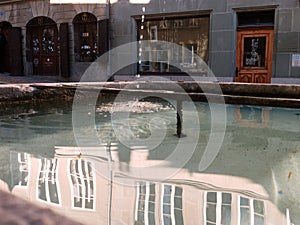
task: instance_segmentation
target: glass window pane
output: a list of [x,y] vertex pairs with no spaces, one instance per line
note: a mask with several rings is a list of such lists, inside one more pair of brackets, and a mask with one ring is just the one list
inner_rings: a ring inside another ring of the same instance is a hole
[[154,212],[155,210],[155,203],[151,202],[149,202],[149,210],[150,212]]
[[[140,21],[138,24],[139,34],[139,40],[151,40],[151,44],[147,44],[147,46],[141,46],[139,68],[140,72],[181,72],[182,70],[196,73],[205,72],[203,68],[203,63],[197,58],[199,57],[206,62],[208,61],[208,51],[209,29],[209,19],[208,15],[203,17],[197,17],[177,19],[168,18],[163,20]],[[168,48],[166,49],[157,41],[164,41],[180,45],[172,49]]]
[[164,225],[171,225],[172,223],[171,222],[171,218],[169,216],[165,216],[163,217],[164,221]]
[[175,196],[182,196],[182,188],[176,187],[175,190]]
[[207,195],[207,202],[211,202],[216,203],[217,201],[217,193],[215,192],[208,192]]
[[221,211],[221,221],[222,225],[230,225],[231,223],[231,205],[226,205],[224,206],[223,204]]
[[154,213],[150,213],[148,214],[149,220],[149,225],[155,225],[155,214]]
[[164,185],[164,195],[171,195],[172,186],[168,185]]
[[254,212],[260,214],[260,215],[264,215],[264,203],[263,201],[255,200],[254,201]]
[[240,206],[249,206],[249,199],[241,197],[240,198]]
[[138,221],[139,221],[143,222],[144,220],[144,212],[142,211],[138,211]]
[[249,225],[250,223],[250,216],[249,209],[245,208],[241,208],[241,212],[240,210],[241,214],[240,221],[240,225]]
[[170,203],[171,199],[170,198],[170,194],[169,196],[165,196],[164,194],[163,201],[165,203]]
[[208,204],[206,210],[206,216],[207,220],[212,222],[216,222],[216,205]]
[[225,204],[231,204],[231,194],[229,193],[222,193],[222,203]]
[[265,67],[265,61],[266,41],[266,37],[246,37],[248,38],[244,38],[244,49],[243,66],[246,67]]
[[182,209],[182,198],[180,197],[175,197],[174,200],[174,207],[178,209]]
[[171,209],[170,205],[163,205],[163,213],[166,214],[170,214],[171,213]]
[[257,215],[255,215],[254,218],[254,225],[264,225],[264,217]]
[[176,210],[175,208],[174,212],[175,216],[175,224],[178,225],[183,225],[184,224],[183,221],[182,210]]

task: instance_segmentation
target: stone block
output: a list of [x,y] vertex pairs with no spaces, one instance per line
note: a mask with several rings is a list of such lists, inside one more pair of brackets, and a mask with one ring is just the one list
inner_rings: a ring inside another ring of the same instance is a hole
[[279,32],[277,38],[277,52],[297,52],[298,50],[298,40],[299,42],[298,33],[296,32]]
[[214,30],[233,30],[234,28],[233,18],[233,14],[231,13],[216,13],[212,14],[212,24],[211,29]]
[[235,75],[234,63],[235,59],[233,52],[215,52],[210,54],[210,65],[211,69],[216,77],[234,77]]
[[275,66],[273,76],[277,78],[280,77],[289,77],[290,69],[290,59],[291,55],[289,54],[277,54],[275,57]]
[[211,41],[210,43],[212,52],[221,51],[233,51],[234,49],[235,44],[233,44],[234,42],[234,32],[232,31],[212,31],[211,34]]
[[[277,0],[276,2],[268,0],[242,0],[244,1],[238,0],[229,0],[227,1],[228,9],[233,8],[233,9],[236,8],[254,7],[262,7],[264,6],[269,7],[271,5],[275,5],[277,4]],[[285,0],[287,1],[289,0]]]
[[292,10],[290,9],[286,9],[282,10],[279,10],[278,27],[278,31],[291,31],[292,29]]
[[290,8],[297,7],[299,4],[299,0],[283,0],[285,1],[280,1],[281,3],[279,6],[279,7],[284,8]]
[[292,28],[292,31],[296,32],[300,32],[300,8],[297,8],[293,9],[293,13],[292,26],[293,24]]
[[300,78],[300,67],[291,67],[291,75],[290,76],[294,78]]
[[226,12],[227,10],[227,1],[213,0],[201,0],[203,1],[198,1],[198,9],[213,9],[214,12]]

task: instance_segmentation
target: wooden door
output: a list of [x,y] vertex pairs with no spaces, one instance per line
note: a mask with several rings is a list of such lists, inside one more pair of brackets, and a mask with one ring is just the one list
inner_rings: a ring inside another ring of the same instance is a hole
[[58,75],[58,61],[57,38],[57,29],[56,25],[54,26],[47,26],[33,27],[30,29],[31,37],[31,47],[33,67],[33,74],[42,75]]
[[21,28],[17,27],[11,27],[8,32],[8,36],[9,56],[9,71],[11,74],[12,75],[23,75],[23,67],[22,48],[22,41]]
[[1,68],[3,72],[7,72],[10,73],[10,56],[9,52],[10,54],[9,47],[9,30],[12,28],[8,26],[7,27],[3,27],[2,30],[3,33],[6,40],[6,43],[3,50],[5,52],[0,53],[1,54],[3,54],[3,61],[1,65],[3,65],[3,68]]
[[266,29],[256,30],[239,30],[237,33],[237,38],[236,71],[236,75],[235,82],[258,83],[271,83],[272,64],[273,44],[274,33],[273,29]]

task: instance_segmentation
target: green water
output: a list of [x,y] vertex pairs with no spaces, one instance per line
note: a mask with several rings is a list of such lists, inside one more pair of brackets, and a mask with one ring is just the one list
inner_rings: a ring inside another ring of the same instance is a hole
[[[282,224],[287,221],[287,210],[292,223],[297,224],[300,219],[299,195],[300,179],[300,110],[279,108],[226,105],[227,118],[225,136],[217,155],[207,169],[199,172],[199,165],[208,142],[211,128],[211,114],[207,103],[195,103],[201,127],[196,126],[195,118],[191,118],[189,103],[183,103],[187,106],[183,111],[183,120],[188,126],[183,126],[186,143],[197,142],[190,158],[185,164],[178,165],[175,157],[168,158],[181,141],[175,134],[177,125],[176,112],[172,105],[145,101],[139,109],[129,114],[130,118],[111,120],[110,103],[102,103],[95,108],[95,127],[76,127],[78,134],[89,134],[89,129],[95,130],[100,141],[104,146],[113,146],[109,151],[104,147],[88,153],[64,155],[55,155],[55,146],[67,146],[71,149],[78,145],[77,137],[74,133],[72,123],[72,103],[56,104],[44,104],[36,106],[16,107],[15,113],[3,111],[0,120],[0,170],[3,189],[7,188],[13,193],[37,204],[45,206],[85,224],[160,224],[216,224],[218,220],[223,224]],[[125,139],[129,131],[137,138],[145,140],[151,136],[150,125],[154,130],[165,129],[163,141],[153,149],[149,150],[149,146],[139,146],[135,149],[129,149],[114,133],[115,126]],[[85,142],[80,141],[80,145],[93,146],[87,137]],[[159,175],[167,173],[166,179],[162,179]],[[179,151],[187,152],[189,145]],[[199,129],[199,136],[195,135]],[[160,110],[149,110],[153,108]]]

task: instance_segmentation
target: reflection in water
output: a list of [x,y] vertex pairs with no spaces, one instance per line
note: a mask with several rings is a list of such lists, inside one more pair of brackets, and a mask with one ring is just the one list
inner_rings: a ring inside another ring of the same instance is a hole
[[[40,158],[24,153],[11,152],[11,165],[19,165],[17,170],[11,171],[14,185],[12,193],[28,199],[37,204],[44,202],[51,203],[49,207],[58,212],[76,219],[84,224],[105,224],[109,219],[113,225],[121,221],[125,224],[144,224],[149,225],[160,224],[164,225],[189,224],[193,221],[199,221],[194,224],[219,225],[229,225],[233,224],[248,225],[281,224],[288,219],[277,208],[269,199],[268,195],[261,186],[243,178],[224,175],[192,174],[183,169],[172,179],[166,182],[147,181],[128,177],[124,179],[134,180],[136,186],[121,185],[116,182],[121,171],[114,171],[113,186],[108,185],[108,180],[95,172],[95,168],[99,168],[104,161],[86,157],[79,157],[75,155],[63,156],[57,155],[54,159]],[[113,195],[112,200],[108,205],[108,196],[104,196],[111,187]],[[107,213],[110,207],[112,208],[112,218],[107,218]],[[38,196],[38,199],[30,199],[31,195]],[[20,177],[21,171],[28,171]],[[112,161],[117,162],[116,154]],[[96,186],[102,189],[96,192]],[[35,179],[37,174],[39,178],[37,182]],[[23,165],[26,158],[26,166]],[[238,187],[238,183],[243,184]],[[191,180],[187,181],[188,176]]]
[[38,174],[39,179],[38,180],[38,189],[37,187],[38,193],[38,199],[49,203],[60,204],[60,200],[61,196],[59,188],[59,182],[57,178],[58,172],[58,159],[48,159],[44,158],[42,159],[38,159],[39,163]]
[[73,188],[71,188],[72,193],[71,194],[73,197],[73,204],[72,204],[74,208],[80,208],[90,210],[94,210],[95,208],[94,200],[95,194],[94,168],[91,166],[91,162],[79,159],[76,160],[70,160],[70,167],[69,165],[70,171],[70,180],[71,178]]
[[[222,148],[217,157],[207,170],[200,173],[197,169],[207,142],[210,129],[210,115],[207,105],[199,103],[198,108],[201,121],[201,131],[199,144],[191,160],[173,176],[163,181],[151,177],[143,176],[143,166],[166,162],[152,173],[162,173],[178,166],[172,161],[164,160],[179,142],[175,135],[176,131],[176,111],[170,110],[146,114],[141,112],[132,114],[131,127],[134,135],[145,138],[149,137],[149,126],[143,122],[159,117],[165,121],[167,129],[165,141],[157,149],[151,150],[137,145],[135,149],[128,149],[118,143],[109,120],[110,114],[99,111],[96,117],[98,136],[105,143],[110,143],[109,146],[87,148],[84,153],[75,148],[76,144],[72,138],[71,113],[52,110],[50,114],[42,113],[14,118],[1,118],[0,123],[1,150],[0,158],[1,189],[11,189],[12,193],[42,206],[48,207],[86,225],[111,224],[165,224],[179,225],[183,224],[216,225],[290,225],[300,220],[299,209],[299,190],[300,129],[299,110],[238,106],[228,106],[227,132]],[[187,131],[183,126],[183,132],[189,135],[184,140],[192,140],[193,129],[200,129],[196,126]],[[119,120],[118,125],[121,129],[128,130],[127,121]],[[193,119],[188,116],[190,112],[183,111],[183,119],[193,124]],[[56,147],[53,151],[53,146],[72,146],[70,147]],[[138,168],[139,174],[133,169]],[[158,123],[153,124],[159,128]]]
[[30,155],[26,153],[22,153],[12,152],[10,154],[11,168],[12,172],[11,185],[12,187],[16,185],[21,186],[25,186],[25,188],[28,184],[29,178],[29,163]]

